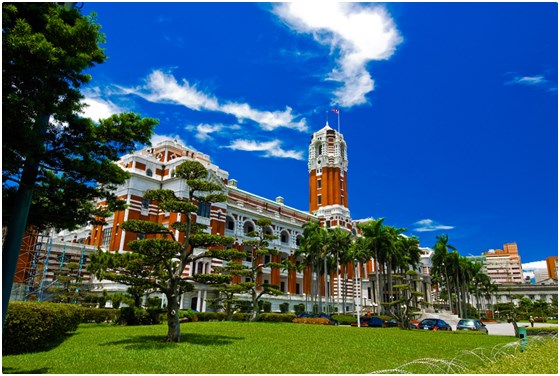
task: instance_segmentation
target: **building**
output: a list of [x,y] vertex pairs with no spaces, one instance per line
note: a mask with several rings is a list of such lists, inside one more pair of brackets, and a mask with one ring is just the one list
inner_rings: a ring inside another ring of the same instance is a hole
[[[342,134],[333,129],[327,124],[312,135],[309,147],[308,167],[310,196],[308,212],[288,206],[280,196],[273,200],[256,195],[239,187],[236,179],[230,179],[227,171],[212,163],[210,156],[194,150],[174,140],[167,140],[124,156],[118,161],[118,165],[130,174],[130,179],[116,188],[115,195],[126,202],[128,208],[116,212],[106,220],[105,224],[88,227],[72,233],[63,232],[41,241],[40,263],[54,270],[61,265],[52,262],[54,256],[58,257],[66,249],[80,255],[84,254],[84,260],[99,248],[109,252],[127,252],[129,242],[138,238],[137,234],[124,231],[121,225],[124,221],[135,219],[155,222],[167,227],[176,222],[186,221],[179,213],[163,212],[149,200],[144,197],[146,191],[154,189],[170,189],[179,197],[187,197],[188,187],[185,181],[175,176],[175,169],[185,161],[199,161],[208,171],[208,180],[221,186],[227,197],[227,202],[208,204],[201,203],[195,216],[196,223],[206,225],[207,233],[231,235],[235,240],[234,248],[243,249],[243,241],[249,239],[246,234],[254,230],[258,219],[269,218],[273,225],[262,230],[279,237],[270,244],[281,253],[269,261],[278,262],[288,259],[295,263],[302,262],[294,256],[303,233],[303,225],[310,221],[316,221],[326,228],[340,228],[358,235],[357,222],[351,219],[348,203],[347,175],[348,171],[347,146]],[[329,301],[325,306],[331,305],[340,312],[354,311],[359,307],[371,311],[377,306],[376,287],[371,277],[376,271],[376,264],[373,259],[355,266],[351,263],[340,265],[338,270],[327,276],[326,284],[321,278],[321,295],[328,297]],[[284,295],[263,297],[272,303],[272,310],[278,311],[281,303],[288,303],[293,311],[293,305],[303,303],[309,312],[313,292],[312,285],[319,277],[309,268],[301,272],[264,268],[262,276],[263,282],[277,285]],[[191,308],[203,312],[208,310],[206,299],[216,297],[216,292],[212,287],[196,283],[193,291],[182,294],[180,305],[183,309]],[[420,286],[428,302],[432,302],[431,285],[429,277],[432,251],[427,247],[423,252],[419,269],[423,281]],[[197,260],[183,270],[183,276],[193,276],[200,273],[212,273],[215,267],[223,265],[221,260],[210,258]],[[113,292],[126,290],[126,286],[105,280],[100,281],[93,279],[95,290]],[[43,283],[55,282],[55,272],[44,273]],[[49,248],[47,244],[53,240],[57,246]],[[182,234],[177,233],[178,240],[183,241]],[[195,253],[205,251],[194,249]]]
[[547,270],[548,272],[548,277],[554,279],[558,279],[558,256],[551,256],[546,259]]
[[16,272],[10,300],[23,301],[50,301],[50,287],[57,287],[57,276],[72,273],[81,284],[86,285],[91,284],[93,277],[86,268],[91,254],[95,252],[96,248],[85,244],[90,231],[77,231],[72,233],[65,231],[55,235],[52,231],[41,233],[32,228],[28,228],[24,235],[16,268]]
[[486,274],[495,282],[498,284],[511,283],[523,283],[523,278],[521,262],[516,243],[504,244],[504,249],[489,250],[488,252],[484,252],[485,262],[483,269]]

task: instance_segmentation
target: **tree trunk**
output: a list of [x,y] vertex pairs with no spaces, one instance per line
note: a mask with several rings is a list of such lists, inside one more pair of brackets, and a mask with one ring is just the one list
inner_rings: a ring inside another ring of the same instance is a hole
[[452,299],[451,288],[449,283],[449,279],[446,265],[444,262],[444,266],[446,281],[446,285],[448,296],[449,307],[449,311],[452,313],[453,312],[452,303]]
[[383,305],[384,301],[385,303],[385,298],[383,295],[383,288],[385,285],[385,266],[380,262],[377,262],[377,266],[379,269],[379,273],[381,273],[381,266],[383,265],[383,275],[379,274],[380,279],[377,287],[378,291],[379,309],[379,313],[385,312],[385,308]]
[[252,296],[252,311],[250,321],[255,321],[257,320],[258,310],[259,310],[258,303],[258,297],[257,292],[254,288],[251,292]]
[[376,276],[376,285],[378,292],[377,290],[376,302],[377,306],[376,311],[378,315],[381,314],[381,305],[382,301],[381,298],[380,277],[380,265],[378,261],[377,251],[376,250],[375,256]]
[[393,292],[392,273],[392,265],[390,261],[387,264],[388,283],[389,297],[389,301],[392,302],[393,300]]
[[180,342],[181,332],[180,334],[179,313],[179,300],[176,291],[171,292],[166,294],[168,302],[167,307],[167,311],[168,333],[166,339],[167,342]]
[[327,264],[327,260],[325,256],[324,261],[324,283],[325,297],[326,313],[329,314],[329,302],[330,292],[328,286],[328,281]]

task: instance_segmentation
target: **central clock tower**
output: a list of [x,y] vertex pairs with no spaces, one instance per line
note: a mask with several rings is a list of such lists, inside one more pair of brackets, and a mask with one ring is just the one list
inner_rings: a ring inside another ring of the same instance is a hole
[[327,227],[341,227],[352,231],[352,225],[348,203],[347,178],[348,163],[346,143],[342,134],[331,128],[327,122],[323,128],[312,135],[309,150],[308,166],[310,186],[310,212],[319,218],[322,226]]

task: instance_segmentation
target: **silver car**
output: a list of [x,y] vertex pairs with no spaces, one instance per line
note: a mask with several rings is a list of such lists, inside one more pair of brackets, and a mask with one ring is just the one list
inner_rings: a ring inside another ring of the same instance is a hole
[[473,319],[461,319],[458,323],[456,329],[459,330],[471,330],[475,331],[475,330],[488,334],[488,330],[485,324],[480,321],[481,320]]

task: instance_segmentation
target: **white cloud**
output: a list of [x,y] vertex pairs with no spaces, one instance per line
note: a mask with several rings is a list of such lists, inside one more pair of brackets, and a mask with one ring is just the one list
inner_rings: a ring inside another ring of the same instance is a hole
[[265,157],[269,157],[288,158],[299,160],[304,160],[303,153],[299,151],[289,150],[284,150],[280,147],[281,143],[279,140],[275,140],[267,142],[257,142],[253,140],[247,140],[239,139],[232,142],[233,143],[226,147],[235,150],[263,152]]
[[450,230],[456,228],[453,226],[443,225],[430,219],[424,219],[414,223],[417,227],[413,229],[413,231],[420,232],[429,232],[443,230]]
[[144,86],[135,88],[123,88],[125,93],[137,95],[151,102],[160,103],[169,103],[178,105],[182,105],[190,109],[198,111],[211,111],[220,112],[235,116],[240,121],[251,120],[257,123],[264,130],[271,131],[280,127],[284,127],[300,131],[306,131],[307,127],[305,119],[295,120],[300,116],[292,114],[292,110],[289,106],[283,111],[263,111],[252,108],[248,103],[242,103],[228,102],[221,104],[217,98],[198,89],[196,85],[192,85],[186,80],[182,80],[182,83],[177,82],[174,76],[163,72],[159,70],[154,70],[147,78]]
[[539,85],[544,84],[548,82],[542,75],[538,75],[536,76],[517,76],[508,82],[508,84],[517,84],[533,86],[534,85]]
[[199,141],[203,142],[212,139],[211,134],[214,133],[219,132],[225,128],[222,124],[199,124],[197,125],[186,125],[185,129],[192,132],[196,132],[195,136]]
[[540,261],[538,261],[526,263],[522,263],[522,269],[525,270],[529,270],[527,271],[538,269],[547,269],[546,261],[544,260]]
[[105,119],[109,117],[114,114],[125,112],[121,108],[112,102],[108,100],[102,99],[98,97],[88,96],[87,97],[87,93],[81,103],[87,104],[83,107],[82,116],[97,121],[100,119]]
[[332,53],[336,51],[337,57],[336,66],[326,79],[341,82],[342,86],[334,92],[336,98],[335,102],[344,108],[367,103],[366,94],[374,90],[374,82],[366,68],[369,62],[375,60],[387,60],[394,52],[398,44],[402,43],[402,38],[389,14],[383,7],[359,4],[331,2],[296,2],[292,3],[281,3],[273,7],[273,12],[291,28],[297,32],[311,34],[317,42],[330,47]]

